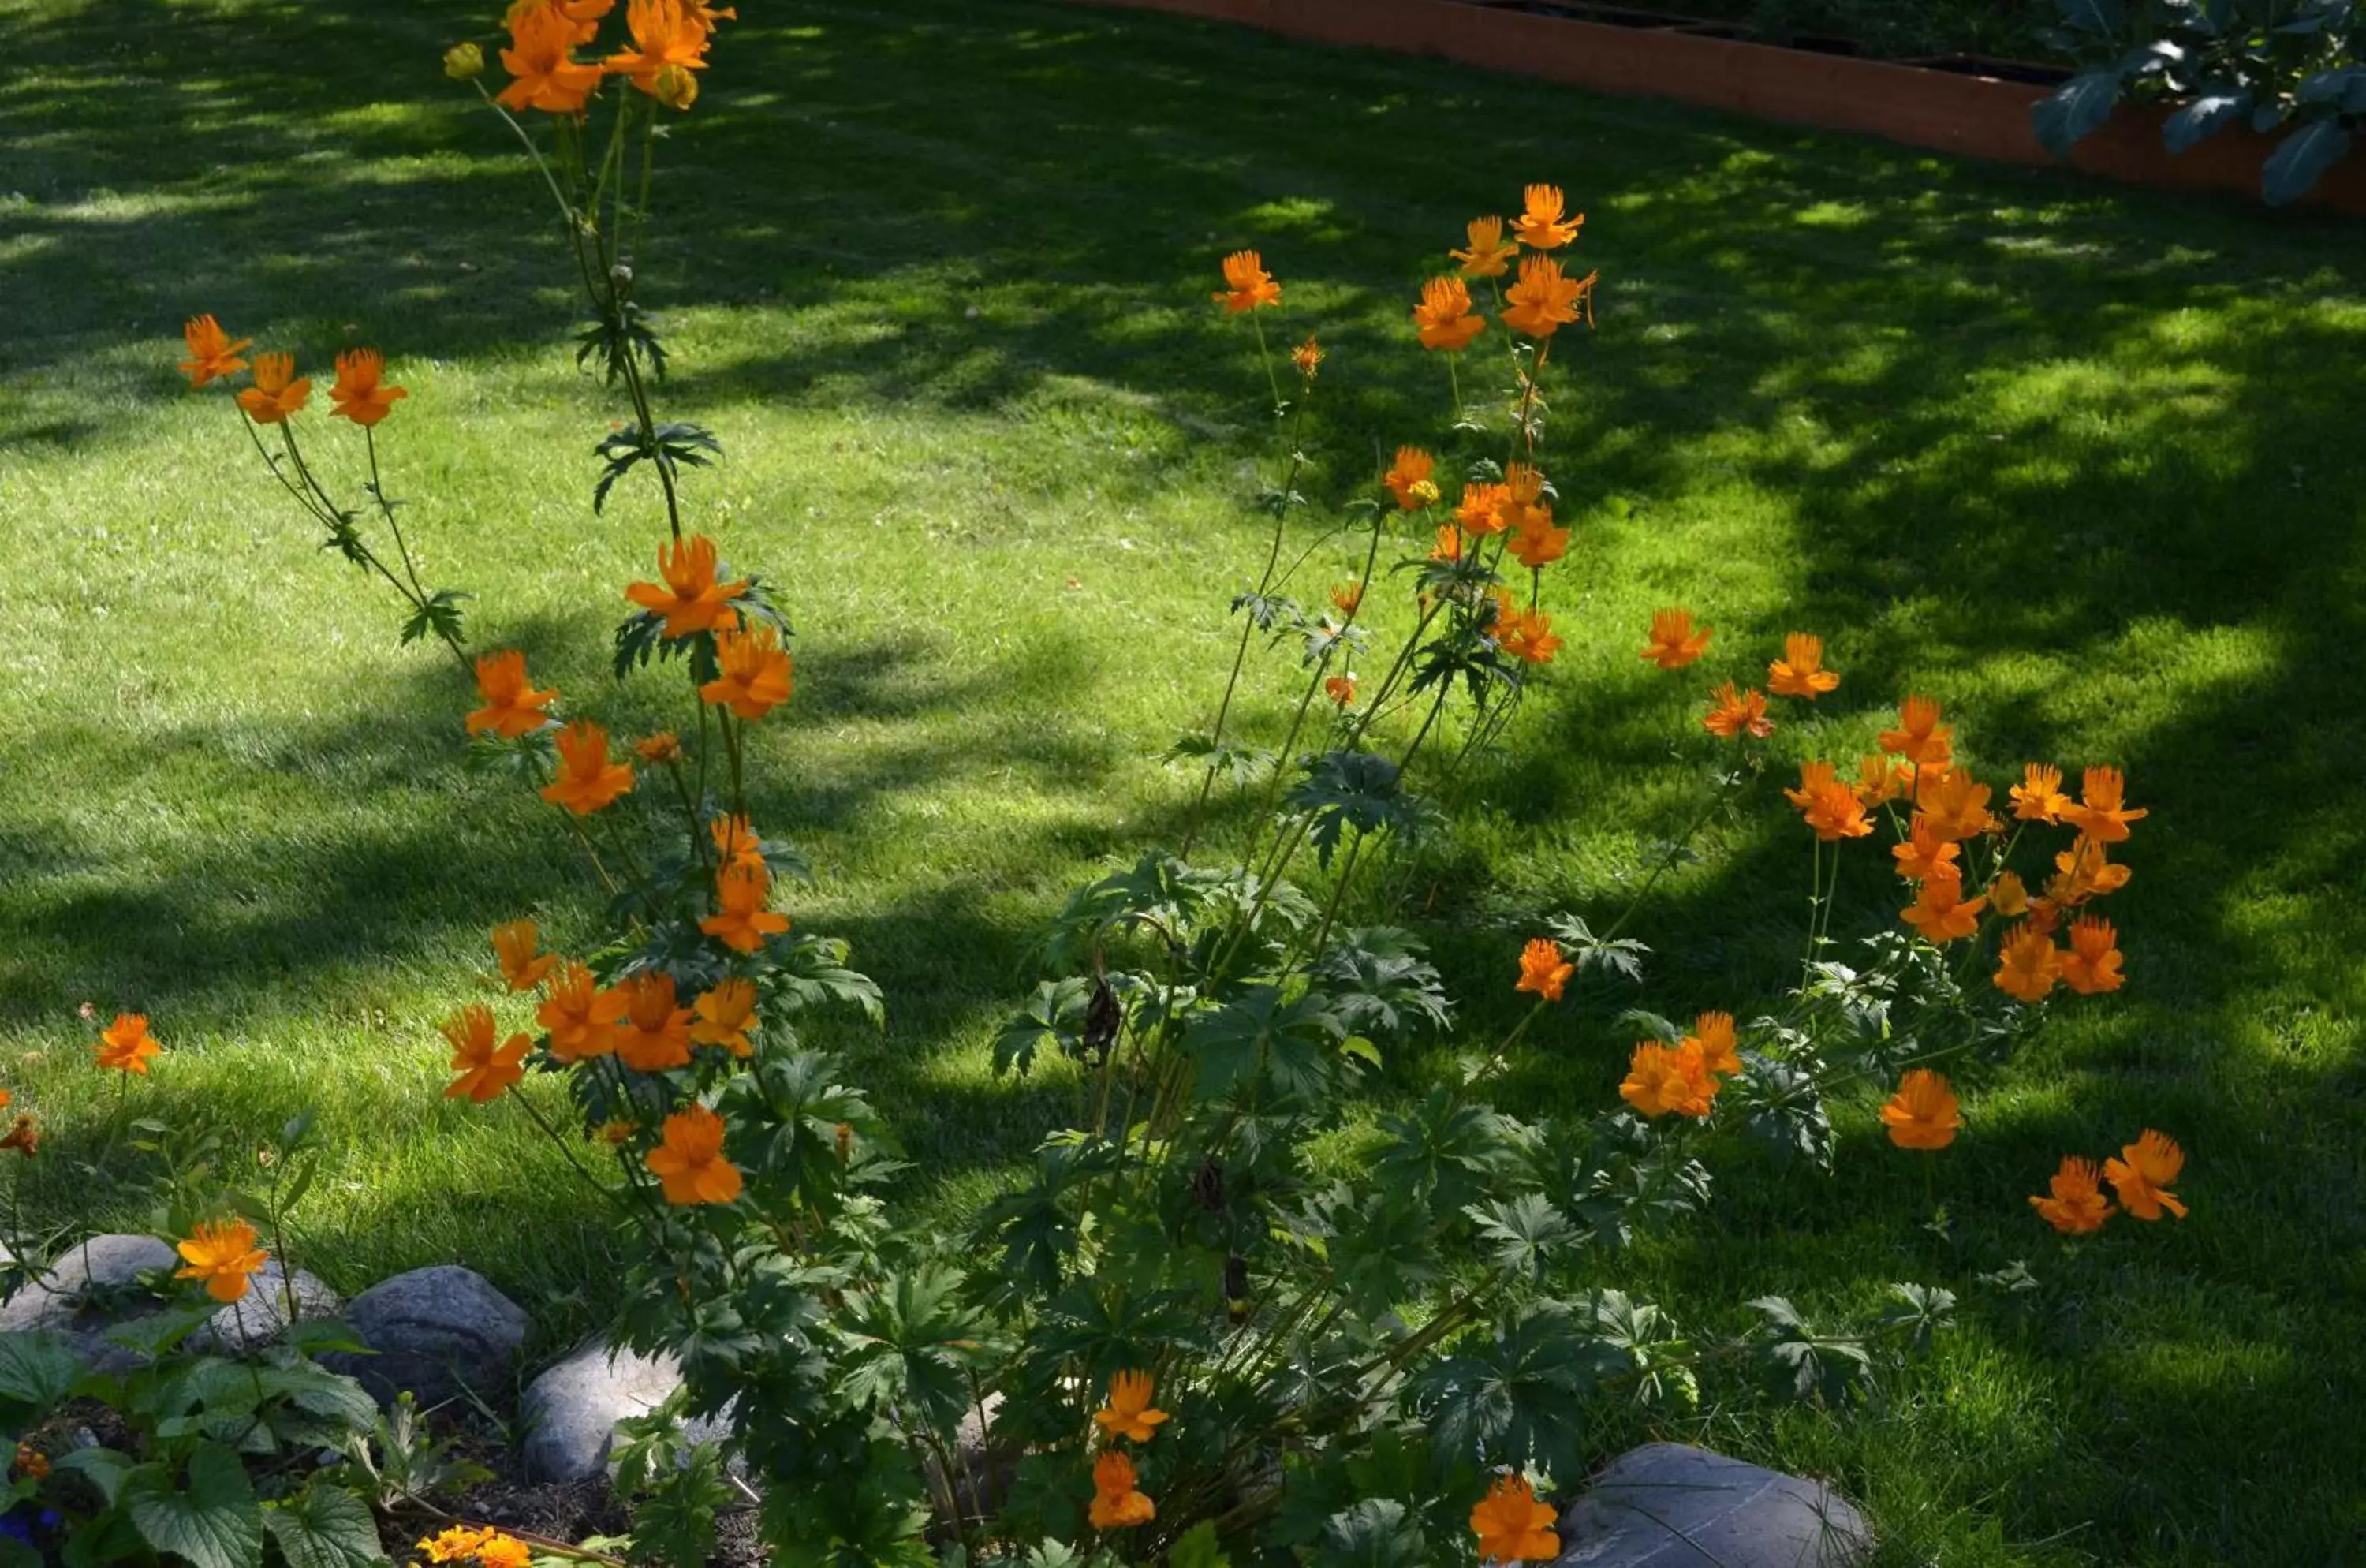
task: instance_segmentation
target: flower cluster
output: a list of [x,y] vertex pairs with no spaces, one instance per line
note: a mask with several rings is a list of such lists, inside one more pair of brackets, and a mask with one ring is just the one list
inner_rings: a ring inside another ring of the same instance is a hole
[[416,1548],[430,1563],[438,1565],[473,1562],[482,1568],[529,1568],[533,1554],[526,1543],[491,1526],[454,1525],[434,1535],[416,1541]]
[[[2031,1196],[2028,1201],[2040,1216],[2064,1235],[2090,1234],[2101,1230],[2112,1214],[2123,1211],[2140,1221],[2158,1221],[2165,1212],[2182,1221],[2188,1207],[2169,1189],[2183,1169],[2184,1153],[2177,1142],[2153,1129],[2145,1129],[2135,1142],[2123,1146],[2119,1155],[2101,1163],[2079,1156],[2066,1156],[2044,1196]],[[2118,1210],[2101,1192],[2106,1180],[2119,1198]]]
[[1155,1385],[1150,1372],[1128,1370],[1111,1376],[1107,1404],[1094,1414],[1093,1420],[1108,1444],[1095,1456],[1093,1469],[1094,1495],[1088,1509],[1088,1522],[1098,1530],[1125,1529],[1151,1522],[1155,1517],[1155,1502],[1140,1490],[1132,1458],[1116,1445],[1119,1439],[1146,1445],[1169,1415],[1151,1405]]

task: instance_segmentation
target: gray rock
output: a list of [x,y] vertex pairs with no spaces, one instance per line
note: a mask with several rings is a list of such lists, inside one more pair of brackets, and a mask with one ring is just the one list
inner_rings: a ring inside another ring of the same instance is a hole
[[527,1431],[522,1452],[529,1476],[537,1481],[579,1482],[604,1473],[617,1421],[644,1415],[671,1394],[681,1382],[679,1364],[671,1356],[645,1357],[625,1349],[611,1354],[610,1347],[596,1340],[581,1347],[535,1378],[523,1395],[519,1413]]
[[[276,1259],[253,1275],[248,1293],[239,1301],[223,1305],[206,1325],[191,1334],[186,1344],[201,1354],[246,1355],[276,1340],[287,1325],[286,1276]],[[294,1279],[298,1314],[302,1319],[333,1315],[340,1306],[340,1297],[310,1271],[299,1269]]]
[[357,1295],[345,1308],[344,1322],[376,1355],[322,1357],[322,1364],[357,1378],[382,1404],[391,1404],[401,1391],[411,1391],[423,1409],[457,1398],[465,1388],[492,1402],[510,1380],[528,1328],[527,1314],[472,1270],[448,1264],[418,1269],[386,1280]]
[[1628,1451],[1600,1473],[1564,1514],[1559,1525],[1563,1550],[1555,1568],[1842,1568],[1862,1562],[1872,1550],[1873,1534],[1855,1507],[1818,1482],[1795,1477],[1687,1445],[1656,1442]]
[[135,1285],[140,1274],[177,1267],[179,1259],[172,1246],[153,1236],[110,1233],[95,1236],[61,1253],[50,1270],[0,1306],[0,1332],[90,1328],[94,1317],[115,1322],[138,1313],[104,1314],[86,1300],[90,1295],[125,1290]]

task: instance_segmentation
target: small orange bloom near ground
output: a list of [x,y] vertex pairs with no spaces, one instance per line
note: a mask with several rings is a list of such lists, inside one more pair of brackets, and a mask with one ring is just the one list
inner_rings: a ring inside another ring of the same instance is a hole
[[147,1077],[149,1061],[160,1054],[161,1046],[149,1032],[149,1020],[142,1014],[118,1013],[94,1046],[98,1066]]
[[2066,1235],[2090,1234],[2100,1230],[2113,1211],[2109,1201],[2101,1196],[2096,1162],[2080,1156],[2066,1156],[2056,1174],[2049,1179],[2049,1197],[2030,1196],[2028,1201],[2048,1224]]
[[1701,657],[1709,644],[1714,628],[1704,626],[1696,630],[1692,612],[1682,608],[1664,608],[1654,612],[1650,636],[1639,656],[1667,671],[1682,668]]
[[672,731],[661,731],[634,742],[634,751],[644,761],[655,766],[678,761],[682,753],[679,739]]
[[747,1032],[756,1024],[757,990],[752,981],[737,977],[725,979],[697,998],[693,1006],[697,1020],[690,1025],[689,1037],[695,1043],[722,1045],[738,1058],[749,1057],[753,1049]]
[[1961,1125],[1958,1100],[1945,1077],[1926,1068],[1913,1068],[1905,1074],[1895,1095],[1878,1110],[1891,1142],[1901,1149],[1939,1150],[1950,1145]]
[[1151,1522],[1156,1517],[1154,1502],[1137,1489],[1137,1476],[1132,1460],[1120,1450],[1106,1450],[1096,1457],[1093,1474],[1095,1495],[1087,1513],[1092,1528],[1101,1530],[1130,1528]]
[[1151,1441],[1156,1426],[1169,1419],[1168,1414],[1151,1405],[1155,1385],[1151,1373],[1140,1371],[1122,1371],[1111,1376],[1107,1404],[1094,1415],[1093,1420],[1109,1438],[1123,1437],[1138,1444]]
[[717,549],[713,540],[704,535],[659,546],[659,563],[664,586],[638,581],[627,586],[626,599],[664,617],[663,635],[671,640],[738,623],[738,613],[731,602],[744,593],[749,584],[746,579],[717,584]]
[[2187,1216],[2188,1209],[2167,1187],[2178,1179],[2185,1157],[2177,1142],[2156,1131],[2146,1128],[2136,1142],[2123,1147],[2120,1156],[2105,1161],[2103,1174],[2112,1184],[2125,1212],[2138,1219],[2157,1222],[2164,1210],[2181,1220]]
[[1812,699],[1838,688],[1840,674],[1821,667],[1822,646],[1820,637],[1810,634],[1794,633],[1786,635],[1785,658],[1770,662],[1768,689],[1775,694]]
[[1559,945],[1549,938],[1535,938],[1527,942],[1520,955],[1520,975],[1515,991],[1535,993],[1545,1002],[1560,1001],[1567,981],[1574,972],[1572,964],[1563,959]]
[[293,378],[294,355],[287,353],[257,354],[253,364],[253,386],[237,393],[236,402],[254,423],[266,424],[280,423],[304,407],[309,398],[310,379]]
[[1486,325],[1483,318],[1471,312],[1471,301],[1466,286],[1459,276],[1448,276],[1430,278],[1424,283],[1422,301],[1412,311],[1420,344],[1427,351],[1459,352],[1465,350]]
[[1739,1075],[1742,1070],[1742,1064],[1738,1055],[1735,1021],[1729,1011],[1702,1011],[1696,1017],[1694,1032],[1679,1046],[1680,1051],[1688,1047],[1697,1050],[1703,1066],[1708,1072],[1722,1076]]
[[786,932],[792,923],[787,916],[765,908],[770,882],[769,871],[760,864],[727,866],[716,878],[717,913],[701,919],[700,929],[738,953],[755,953],[768,937]]
[[507,1042],[496,1045],[496,1023],[490,1009],[482,1004],[472,1004],[439,1026],[453,1050],[450,1065],[458,1077],[445,1089],[445,1098],[465,1097],[480,1105],[490,1102],[523,1077],[523,1059],[531,1043],[524,1033],[513,1034]]
[[1352,705],[1356,693],[1356,678],[1351,672],[1325,678],[1324,689],[1326,695],[1335,705],[1343,710]]
[[2022,1001],[2034,1004],[2048,996],[2060,973],[2060,955],[2048,934],[2025,923],[2006,937],[2000,953],[2000,967],[1991,977],[1997,987]]
[[1881,732],[1877,741],[1881,750],[1902,756],[1917,766],[1944,764],[1952,756],[1951,729],[1937,724],[1943,709],[1935,700],[1911,694],[1899,705],[1900,728]]
[[559,694],[557,688],[535,690],[529,685],[524,654],[516,650],[501,650],[478,657],[474,665],[478,689],[486,705],[466,716],[465,729],[471,735],[491,732],[501,739],[512,739],[539,728],[550,717],[545,710]]
[[336,379],[330,391],[332,417],[343,417],[363,426],[372,426],[387,416],[395,401],[408,398],[407,389],[382,383],[383,357],[377,349],[360,348],[341,353],[335,359]]
[[1472,219],[1466,228],[1468,249],[1449,251],[1449,256],[1459,263],[1461,275],[1467,278],[1504,276],[1517,253],[1517,244],[1504,243],[1503,237],[1504,221],[1500,215]]
[[1531,607],[1509,611],[1499,615],[1494,634],[1503,650],[1526,663],[1541,664],[1549,661],[1563,641],[1550,633],[1550,617],[1539,609]]
[[512,992],[533,990],[559,961],[557,954],[538,953],[539,935],[537,923],[531,919],[523,919],[492,928],[490,942],[506,985]]
[[1282,287],[1263,269],[1259,252],[1245,250],[1226,255],[1221,266],[1227,288],[1211,298],[1224,304],[1228,313],[1240,313],[1280,303]]
[[716,654],[721,671],[717,679],[700,685],[701,698],[709,705],[727,705],[737,716],[749,721],[760,720],[774,707],[789,700],[794,689],[792,661],[780,647],[774,627],[762,626],[749,633],[726,628],[717,635]]
[[5,1137],[0,1137],[0,1150],[15,1150],[27,1159],[38,1156],[40,1136],[35,1118],[28,1113],[19,1113],[14,1119],[13,1124]]
[[2149,815],[2147,808],[2125,808],[2124,805],[2124,779],[2120,770],[2109,767],[2093,767],[2084,770],[2080,802],[2062,808],[2059,817],[2101,844],[2124,841],[2131,834],[2127,824]]
[[1553,526],[1550,507],[1527,503],[1517,527],[1507,546],[1508,553],[1532,570],[1540,569],[1564,556],[1572,530]]
[[1595,274],[1582,279],[1566,278],[1557,258],[1531,254],[1521,261],[1517,282],[1505,291],[1503,319],[1506,325],[1527,336],[1544,340],[1557,333],[1560,327],[1580,320],[1581,309],[1595,279]]
[[1901,912],[1901,919],[1933,944],[1941,944],[1971,935],[1977,930],[1980,913],[1988,903],[1985,896],[1963,900],[1961,876],[1949,866],[1946,874],[1932,874],[1921,883],[1915,903]]
[[1560,1555],[1560,1542],[1555,1529],[1556,1510],[1537,1499],[1525,1476],[1504,1475],[1494,1480],[1484,1498],[1471,1508],[1470,1526],[1477,1538],[1478,1555],[1483,1562],[1546,1561]]
[[2073,991],[2084,995],[2115,991],[2123,987],[2122,955],[2116,945],[2116,931],[2111,921],[2096,917],[2084,915],[2073,921],[2067,931],[2068,950],[2059,958],[2062,981]]
[[1709,1072],[1704,1054],[1698,1045],[1672,1047],[1659,1042],[1645,1042],[1635,1046],[1628,1073],[1618,1088],[1621,1098],[1648,1119],[1673,1112],[1695,1118],[1707,1117],[1720,1082]]
[[527,1568],[533,1555],[524,1543],[492,1528],[455,1525],[431,1538],[420,1540],[415,1546],[432,1564],[448,1564],[474,1559],[483,1568]]
[[610,1055],[617,1047],[617,1023],[625,1016],[626,998],[614,989],[600,989],[592,972],[581,964],[569,964],[552,978],[535,1020],[546,1033],[551,1055],[567,1064]]
[[188,376],[192,389],[204,387],[211,380],[246,367],[246,360],[237,357],[239,352],[252,344],[252,338],[231,341],[213,315],[208,314],[188,319],[183,332],[190,357],[180,362],[180,369]]
[[1383,476],[1383,482],[1402,510],[1411,511],[1434,502],[1438,499],[1437,490],[1431,478],[1434,468],[1434,457],[1422,448],[1406,446],[1397,448],[1391,465]]
[[1460,559],[1463,554],[1464,543],[1462,535],[1454,524],[1438,525],[1435,533],[1433,547],[1427,558],[1432,560],[1448,561]]
[[670,974],[648,971],[621,981],[615,988],[625,1001],[624,1016],[614,1028],[614,1053],[627,1067],[642,1072],[658,1072],[688,1065],[691,1011],[677,1005],[676,983]]
[[198,1224],[191,1238],[176,1243],[176,1250],[186,1266],[176,1270],[174,1278],[202,1280],[209,1298],[225,1303],[239,1301],[248,1293],[252,1275],[265,1266],[269,1253],[256,1247],[257,1231],[243,1219],[231,1218]]
[[1767,700],[1764,692],[1753,688],[1746,693],[1738,692],[1733,682],[1721,682],[1711,694],[1711,710],[1702,718],[1703,728],[1721,738],[1731,739],[1745,733],[1763,739],[1773,733],[1775,726],[1767,714]]
[[1364,593],[1364,586],[1360,581],[1351,581],[1345,583],[1334,585],[1329,592],[1330,601],[1344,617],[1354,617],[1359,609]]
[[1565,197],[1560,187],[1546,184],[1530,184],[1524,188],[1524,212],[1513,224],[1515,237],[1522,243],[1536,250],[1555,250],[1577,238],[1584,220],[1583,213],[1564,221]]
[[660,1145],[646,1156],[647,1167],[659,1177],[667,1202],[679,1206],[733,1201],[742,1190],[742,1173],[722,1155],[726,1126],[722,1119],[705,1106],[693,1103],[683,1111],[665,1117]]
[[1303,380],[1311,385],[1326,355],[1316,336],[1311,333],[1306,339],[1290,352],[1290,361]]
[[769,871],[763,858],[760,839],[744,815],[717,816],[709,822],[709,831],[715,849],[719,866],[723,868],[742,867]]
[[500,105],[517,112],[531,108],[557,114],[579,114],[603,77],[599,65],[577,62],[571,50],[590,36],[579,34],[577,24],[557,7],[538,6],[513,6],[508,20],[513,44],[500,51],[501,63],[514,79],[495,96]]
[[2025,765],[2023,782],[2008,790],[2015,818],[2052,824],[2060,821],[2063,812],[2075,804],[2060,789],[2062,775],[2059,768],[2045,764],[2031,763]]
[[609,762],[607,733],[602,726],[580,718],[558,731],[554,739],[559,763],[553,782],[539,792],[541,797],[579,816],[599,811],[633,788],[635,781],[630,764]]

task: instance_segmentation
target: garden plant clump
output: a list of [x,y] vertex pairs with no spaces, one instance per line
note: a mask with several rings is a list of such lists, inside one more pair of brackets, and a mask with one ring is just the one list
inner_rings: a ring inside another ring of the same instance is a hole
[[[1231,674],[1206,727],[1176,744],[1191,805],[1179,840],[1078,889],[1042,933],[1044,979],[997,1042],[997,1068],[1070,1086],[1075,1111],[1019,1181],[948,1235],[897,1222],[895,1145],[846,1067],[800,1032],[808,1012],[883,1007],[843,942],[798,930],[775,901],[802,862],[749,816],[749,732],[794,696],[786,609],[691,523],[690,495],[722,447],[704,426],[658,416],[667,350],[636,290],[665,119],[692,109],[727,10],[632,0],[603,52],[610,0],[520,0],[490,103],[527,149],[554,205],[592,318],[580,353],[623,405],[596,446],[593,510],[653,499],[655,580],[620,584],[615,676],[670,675],[686,686],[679,728],[623,739],[535,681],[520,650],[476,646],[459,590],[429,586],[379,465],[378,429],[407,398],[372,350],[340,354],[328,401],[362,436],[309,434],[312,389],[289,351],[254,352],[208,315],[189,321],[185,368],[194,388],[247,375],[231,407],[268,472],[341,556],[400,594],[404,642],[434,638],[478,689],[456,725],[490,786],[535,789],[607,897],[605,939],[565,955],[524,918],[490,933],[505,996],[451,1016],[452,1096],[490,1106],[535,1071],[564,1075],[578,1119],[543,1128],[615,1214],[634,1260],[620,1341],[680,1359],[685,1392],[662,1416],[726,1422],[722,1450],[655,1437],[626,1467],[639,1557],[700,1562],[734,1490],[726,1453],[759,1485],[762,1537],[787,1563],[1539,1561],[1560,1550],[1550,1503],[1583,1479],[1585,1404],[1604,1395],[1680,1407],[1766,1381],[1781,1396],[1831,1405],[1860,1398],[1948,1322],[1951,1292],[1902,1281],[1876,1322],[1819,1325],[1782,1297],[1755,1300],[1753,1332],[1716,1339],[1599,1282],[1603,1256],[1708,1203],[1720,1141],[1737,1132],[1829,1164],[1828,1096],[1874,1086],[1900,1158],[1937,1156],[1965,1125],[1951,1077],[2010,1052],[2043,1007],[2121,987],[2118,931],[2095,909],[2130,874],[2122,851],[2142,818],[2117,768],[2028,764],[2001,801],[1958,749],[1938,703],[1910,693],[1872,755],[1803,763],[1789,800],[1810,872],[1796,984],[1680,1024],[1628,1004],[1652,959],[1627,921],[1565,913],[1505,941],[1500,980],[1527,1009],[1498,1035],[1471,1033],[1403,910],[1409,870],[1474,807],[1464,784],[1554,664],[1583,457],[1547,440],[1560,410],[1576,408],[1597,273],[1571,264],[1585,222],[1555,186],[1528,186],[1515,219],[1477,218],[1410,303],[1406,349],[1443,360],[1438,430],[1396,449],[1364,497],[1305,541],[1301,423],[1346,367],[1310,333],[1274,333],[1287,290],[1255,250],[1224,257],[1211,309],[1245,321],[1277,434],[1268,539],[1242,593]],[[365,1488],[351,1469],[299,1477],[285,1457],[367,1432],[370,1411],[308,1357],[344,1340],[300,1328],[266,1359],[277,1394],[163,1335],[131,1374],[84,1373],[59,1345],[11,1414],[34,1439],[15,1484],[87,1559],[188,1551],[187,1517],[220,1521],[209,1565],[321,1550],[286,1519],[351,1532]],[[1698,784],[1658,869],[1715,819],[1774,805],[1768,743],[1843,680],[1807,631],[1714,683],[1685,756]],[[1515,1050],[1550,1009],[1612,1007],[1637,1036],[1617,1101],[1578,1119],[1529,1115],[1509,1086]],[[2104,1167],[2072,1156],[2032,1204],[2066,1235],[2181,1213],[2177,1145],[2146,1129]],[[263,1200],[229,1195],[173,1228],[191,1280],[233,1302],[265,1261],[260,1231],[302,1193],[277,1176]],[[1842,858],[1889,847],[1904,905],[1897,928],[1853,939],[1831,930]],[[48,1456],[69,1398],[162,1416],[113,1464]],[[1673,605],[1652,620],[1640,658],[1663,674],[1716,667],[1714,630]],[[530,1549],[514,1535],[460,1519],[419,1542],[429,1560],[517,1568]],[[1400,1111],[1363,1117],[1366,1082],[1437,1041],[1453,1065]],[[126,1017],[99,1045],[129,1082],[155,1055],[143,1021]],[[1286,723],[1261,742],[1250,691],[1279,691]],[[445,72],[477,83],[484,52],[459,45]],[[276,1400],[337,1430],[279,1428]]]

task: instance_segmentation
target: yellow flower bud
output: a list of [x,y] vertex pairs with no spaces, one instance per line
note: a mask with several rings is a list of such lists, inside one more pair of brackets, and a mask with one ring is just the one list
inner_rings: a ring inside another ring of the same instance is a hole
[[1420,507],[1436,504],[1440,498],[1441,493],[1436,484],[1432,480],[1425,478],[1414,481],[1408,489],[1409,494]]
[[678,111],[687,111],[699,95],[695,74],[680,65],[669,64],[656,73],[652,83],[652,96],[660,103]]
[[485,68],[484,57],[479,46],[472,42],[462,42],[446,51],[443,58],[444,70],[448,78],[457,81],[470,81],[480,75]]

